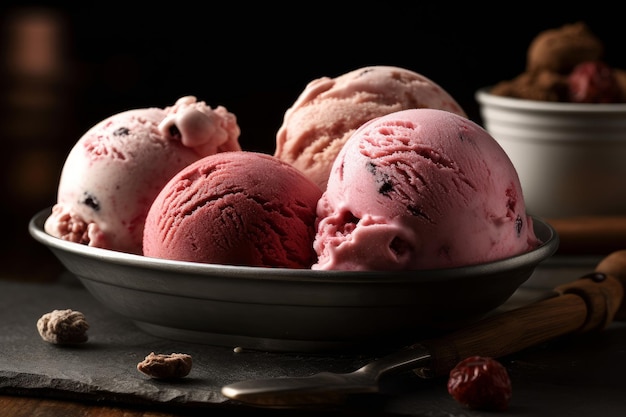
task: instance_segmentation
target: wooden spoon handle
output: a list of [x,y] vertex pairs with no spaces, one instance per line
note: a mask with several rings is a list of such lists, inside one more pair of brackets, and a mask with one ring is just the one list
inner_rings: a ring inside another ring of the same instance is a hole
[[556,230],[560,238],[560,242],[557,254],[572,255],[580,254],[585,255],[593,254],[600,255],[610,253],[613,251],[620,250],[626,247],[626,216],[609,216],[587,217],[582,216],[578,217],[560,218],[546,219]]
[[595,272],[556,288],[557,296],[513,310],[492,316],[445,336],[418,343],[429,351],[432,357],[432,366],[419,372],[425,376],[445,375],[460,361],[469,356],[477,355],[495,357],[505,356],[569,333],[603,330],[610,322],[621,308],[624,292],[623,282],[613,274],[626,277],[626,251],[611,254],[599,264]]

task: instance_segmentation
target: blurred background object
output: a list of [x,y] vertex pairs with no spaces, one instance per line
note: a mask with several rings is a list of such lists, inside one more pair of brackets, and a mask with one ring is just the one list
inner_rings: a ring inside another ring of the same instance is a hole
[[[12,275],[17,275],[20,267],[26,265],[41,272],[46,271],[49,263],[38,263],[39,259],[49,259],[46,253],[33,246],[29,235],[24,233],[24,226],[35,207],[46,207],[55,196],[58,173],[65,155],[68,138],[76,134],[72,129],[76,126],[72,89],[71,68],[66,49],[69,43],[67,39],[65,15],[44,8],[17,9],[3,16],[2,37],[2,52],[0,112],[0,133],[5,149],[0,160],[2,172],[2,214],[6,227],[2,249],[2,269]],[[33,258],[26,257],[26,253],[31,253]],[[32,248],[33,252],[25,251],[26,248]]]
[[526,65],[524,52],[535,35],[545,29],[582,20],[605,42],[608,62],[617,67],[626,68],[626,56],[621,53],[625,36],[621,16],[599,2],[582,10],[570,7],[550,13],[543,9],[519,6],[513,13],[481,10],[474,2],[453,7],[438,2],[386,2],[371,8],[345,6],[343,15],[333,4],[311,3],[303,13],[287,10],[278,13],[265,3],[246,5],[231,3],[220,6],[220,12],[191,4],[172,7],[120,8],[104,3],[78,3],[52,7],[34,7],[23,1],[19,6],[0,5],[0,137],[6,149],[0,156],[2,175],[2,215],[7,225],[0,257],[3,269],[19,277],[26,268],[29,276],[53,280],[62,268],[52,255],[28,235],[27,223],[36,212],[54,204],[61,167],[70,148],[87,129],[111,114],[133,108],[170,106],[181,96],[192,95],[212,106],[223,105],[237,116],[242,131],[240,141],[243,149],[273,153],[276,133],[285,112],[309,81],[324,76],[333,77],[366,65],[392,65],[408,68],[435,81],[455,97],[471,118],[481,123],[474,93],[478,88],[517,76]]

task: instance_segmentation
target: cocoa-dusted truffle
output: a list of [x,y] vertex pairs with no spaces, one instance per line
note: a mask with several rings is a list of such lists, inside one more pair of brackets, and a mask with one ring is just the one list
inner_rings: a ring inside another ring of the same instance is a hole
[[604,53],[604,46],[602,42],[589,28],[583,21],[571,24],[567,24],[561,27],[543,31],[534,38],[527,51],[527,71],[533,72],[540,71],[549,71],[564,74],[569,74],[577,64],[584,61],[602,60]]

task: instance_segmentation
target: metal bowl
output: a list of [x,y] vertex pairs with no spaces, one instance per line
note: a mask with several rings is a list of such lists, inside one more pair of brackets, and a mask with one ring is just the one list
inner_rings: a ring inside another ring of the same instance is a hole
[[490,263],[458,268],[393,272],[320,271],[279,268],[245,267],[164,260],[91,247],[58,239],[47,234],[42,227],[51,211],[49,207],[37,213],[28,224],[32,237],[49,248],[68,270],[77,276],[90,293],[107,307],[134,321],[138,327],[155,336],[181,341],[273,351],[309,352],[335,350],[366,349],[396,346],[445,329],[450,329],[481,317],[503,304],[531,275],[537,265],[551,256],[558,247],[558,235],[550,225],[538,218],[534,218],[535,233],[544,242],[537,248],[521,255]]

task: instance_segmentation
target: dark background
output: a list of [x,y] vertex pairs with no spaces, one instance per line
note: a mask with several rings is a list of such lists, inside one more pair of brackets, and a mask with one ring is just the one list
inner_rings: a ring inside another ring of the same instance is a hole
[[481,9],[472,1],[460,6],[444,2],[382,2],[369,3],[303,3],[280,7],[267,4],[180,2],[134,10],[107,2],[63,7],[1,6],[0,135],[5,148],[0,159],[2,174],[2,217],[7,225],[2,252],[7,270],[18,272],[26,267],[35,275],[52,276],[58,264],[48,251],[30,237],[27,231],[28,220],[39,210],[54,204],[58,177],[67,152],[87,129],[107,116],[132,108],[171,106],[180,96],[193,95],[213,107],[221,104],[236,115],[241,129],[240,143],[244,149],[273,153],[275,136],[285,112],[308,82],[322,76],[334,77],[366,65],[392,65],[405,67],[428,77],[447,90],[476,122],[481,122],[474,96],[476,89],[517,75],[524,69],[528,44],[539,31],[583,20],[605,43],[609,64],[626,69],[625,31],[621,14],[598,1],[582,10],[570,6],[550,13],[528,3]]

